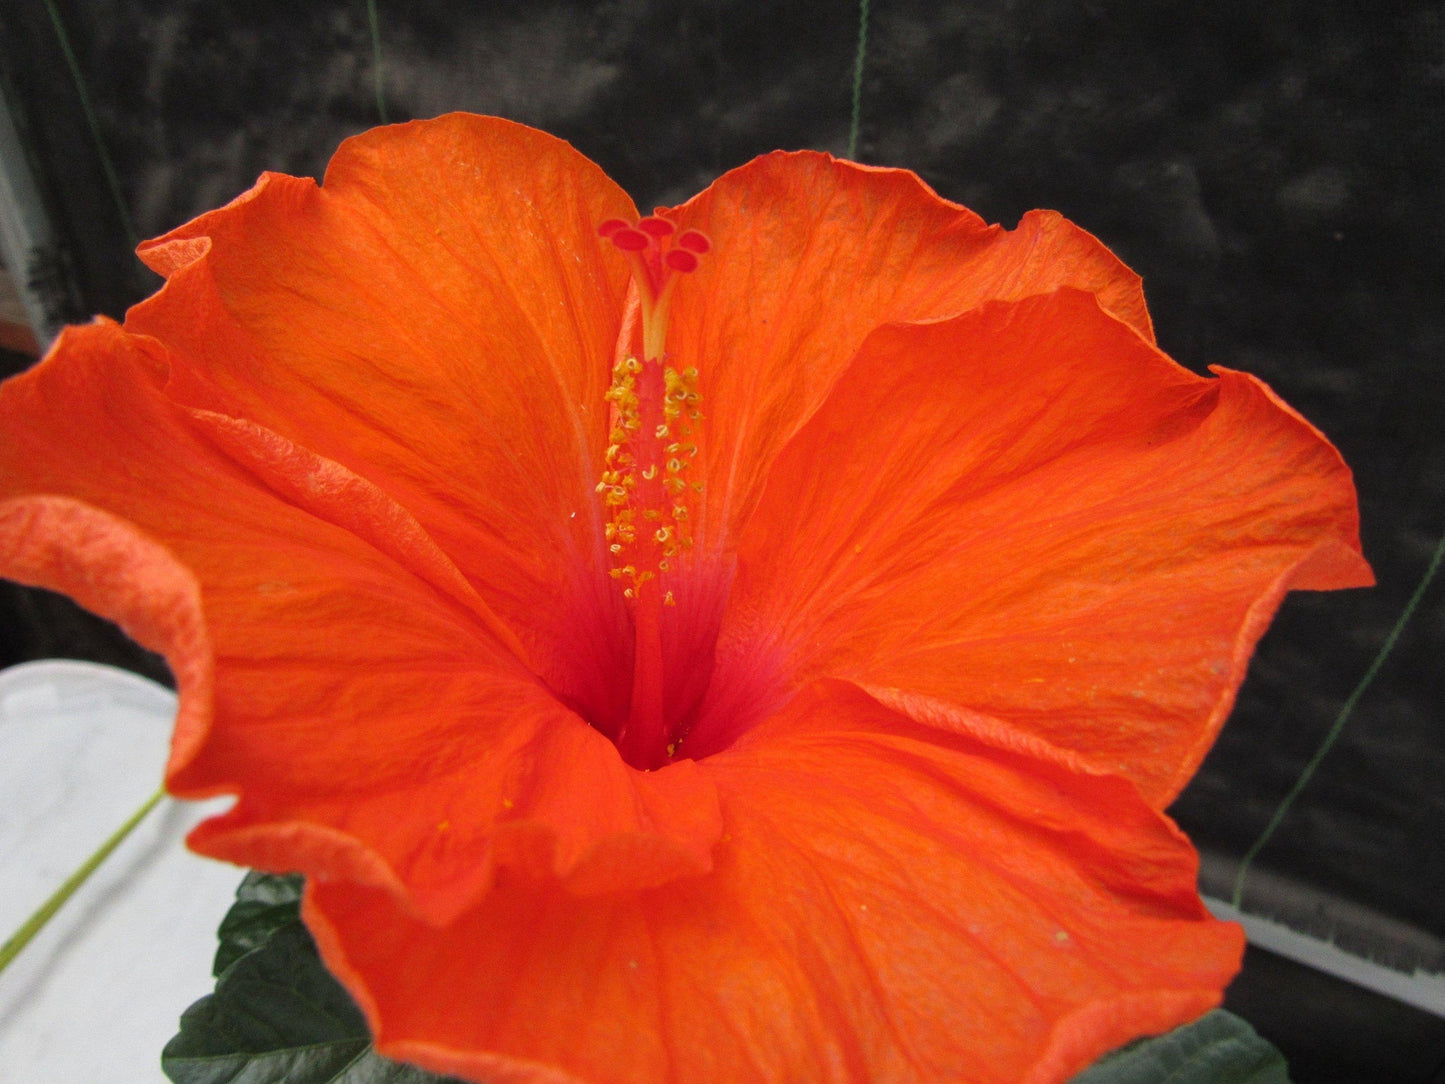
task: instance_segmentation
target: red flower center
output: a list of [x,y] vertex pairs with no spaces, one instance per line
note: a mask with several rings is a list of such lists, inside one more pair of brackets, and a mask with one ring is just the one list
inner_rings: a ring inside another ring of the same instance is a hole
[[669,582],[682,552],[691,545],[688,498],[702,483],[688,480],[688,465],[699,449],[690,438],[693,424],[701,419],[696,367],[678,367],[666,353],[667,313],[679,277],[695,271],[712,243],[695,229],[678,234],[672,222],[650,215],[632,226],[619,219],[606,220],[597,231],[628,257],[640,298],[643,356],[629,354],[615,362],[607,398],[611,406],[612,420],[604,467],[597,488],[606,515],[606,537],[613,562],[610,575],[620,584],[632,617],[634,637],[634,670],[628,717],[615,739],[623,759],[637,768],[653,768],[668,763],[677,753],[677,742],[665,716],[661,608],[675,604]]

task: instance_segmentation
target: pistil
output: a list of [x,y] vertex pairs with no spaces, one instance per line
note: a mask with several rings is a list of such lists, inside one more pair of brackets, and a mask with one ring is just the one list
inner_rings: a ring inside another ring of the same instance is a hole
[[628,355],[615,364],[607,397],[612,407],[612,425],[603,473],[597,489],[607,511],[606,538],[613,563],[611,575],[620,583],[632,617],[634,636],[634,667],[629,716],[615,740],[625,761],[646,770],[666,764],[675,753],[665,712],[662,631],[662,609],[675,601],[668,585],[682,551],[691,544],[687,495],[701,486],[686,479],[687,465],[698,449],[690,439],[692,424],[701,418],[695,366],[679,367],[666,351],[668,308],[678,280],[696,269],[711,243],[698,231],[677,232],[672,222],[650,215],[632,226],[620,220],[604,221],[598,231],[629,259],[640,298],[642,357]]

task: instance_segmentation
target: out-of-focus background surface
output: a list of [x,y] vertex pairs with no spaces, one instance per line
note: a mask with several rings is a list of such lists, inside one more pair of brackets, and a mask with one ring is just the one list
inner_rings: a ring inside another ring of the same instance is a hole
[[[1445,526],[1445,216],[1445,8],[1434,0],[1155,4],[1117,0],[873,0],[861,87],[859,159],[916,170],[943,195],[1010,226],[1030,207],[1054,207],[1099,236],[1142,274],[1161,345],[1188,367],[1222,364],[1259,374],[1336,443],[1357,474],[1365,548],[1381,583],[1371,591],[1291,596],[1260,649],[1232,720],[1197,779],[1172,810],[1205,854],[1205,890],[1224,896],[1236,863],[1301,771],[1414,589]],[[266,169],[320,177],[339,140],[380,122],[462,109],[503,115],[562,135],[599,163],[644,206],[682,201],[725,170],[774,147],[847,150],[859,19],[854,3],[630,0],[607,2],[377,2],[375,37],[365,0],[220,4],[180,0],[9,0],[0,9],[0,86],[15,133],[0,145],[9,175],[28,176],[36,222],[0,282],[0,372],[17,372],[56,324],[102,311],[116,317],[158,284],[130,255],[134,244],[233,198]],[[1261,858],[1245,906],[1402,971],[1445,972],[1445,583],[1430,591],[1333,751]],[[1445,1021],[1254,949],[1230,1003],[1288,1054],[1297,1082],[1445,1080]],[[164,681],[164,664],[58,597],[0,582],[0,666],[52,655],[110,661]]]
[[[191,825],[231,804],[224,798],[206,803],[162,802],[118,848],[6,971],[0,985],[0,1079],[25,1084],[160,1084],[160,1050],[175,1032],[177,1013],[210,991],[217,922],[231,902],[241,871],[191,854],[181,843]],[[0,882],[0,936],[8,937],[158,787],[175,710],[175,695],[161,686],[116,668],[66,660],[32,662],[0,671]]]

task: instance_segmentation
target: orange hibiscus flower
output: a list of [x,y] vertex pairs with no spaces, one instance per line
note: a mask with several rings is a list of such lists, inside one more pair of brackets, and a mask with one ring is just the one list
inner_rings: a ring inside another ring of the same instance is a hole
[[328,963],[363,1005],[383,1053],[486,1081],[908,1080],[1061,1081],[1113,1046],[1187,1021],[1217,1003],[1241,956],[1241,934],[1201,908],[1192,848],[1162,812],[1200,762],[1229,709],[1253,647],[1286,589],[1365,585],[1350,473],[1325,438],[1249,375],[1193,376],[1156,349],[1137,278],[1094,239],[1053,213],[1033,213],[1007,232],[934,195],[911,173],[858,166],[820,154],[771,154],[725,176],[691,202],[640,220],[625,194],[564,142],[502,120],[459,115],[369,132],[343,145],[322,184],[281,175],[140,250],[168,283],[126,318],[68,330],[43,364],[0,389],[0,573],[67,592],[168,656],[182,695],[167,783],[179,797],[235,794],[237,804],[191,837],[203,854],[308,878],[304,913]]

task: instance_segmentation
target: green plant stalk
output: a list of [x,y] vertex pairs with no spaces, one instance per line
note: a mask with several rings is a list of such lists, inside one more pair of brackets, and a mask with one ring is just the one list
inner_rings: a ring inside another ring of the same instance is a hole
[[66,902],[165,796],[164,787],[158,790],[88,858],[60,887],[0,948],[0,974],[26,946],[48,923]]
[[90,133],[123,229],[132,248],[139,246],[140,239],[126,202],[119,177],[108,151],[84,79],[60,14],[53,0],[45,0],[45,5],[79,98]]
[[866,52],[870,0],[860,0],[859,11],[859,30],[853,77],[851,122],[846,157],[851,160],[856,160],[857,149],[860,127],[863,74]]
[[1423,576],[1363,677],[1348,697],[1326,736],[1285,797],[1277,807],[1267,825],[1242,858],[1233,884],[1231,904],[1236,910],[1240,909],[1248,871],[1254,859],[1269,841],[1340,735],[1355,706],[1370,686],[1410,620],[1439,569],[1445,553],[1445,535],[1441,536]]
[[368,0],[367,5],[373,56],[373,74],[376,102],[379,119],[382,124],[388,124],[389,120],[385,97],[383,76],[382,53],[379,19],[376,0]]

